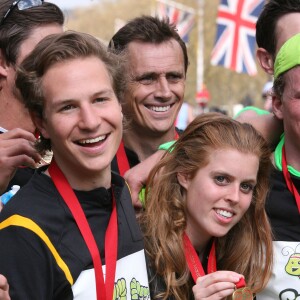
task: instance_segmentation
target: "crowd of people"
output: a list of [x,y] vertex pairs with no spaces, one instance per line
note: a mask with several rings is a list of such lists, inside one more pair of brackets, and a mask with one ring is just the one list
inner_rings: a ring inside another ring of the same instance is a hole
[[176,128],[176,119],[183,103],[186,77],[189,62],[186,47],[173,24],[153,16],[143,16],[132,19],[113,36],[107,48],[96,38],[89,34],[72,31],[63,32],[64,18],[62,11],[54,4],[42,1],[3,0],[0,8],[0,196],[16,185],[22,187],[3,208],[0,214],[0,300],[19,299],[195,299],[296,299],[300,296],[299,281],[300,214],[299,107],[298,73],[300,69],[300,2],[295,0],[271,0],[266,3],[256,24],[257,58],[263,70],[274,77],[272,93],[272,113],[251,115],[243,113],[235,120],[221,113],[206,113],[197,117],[183,130]]

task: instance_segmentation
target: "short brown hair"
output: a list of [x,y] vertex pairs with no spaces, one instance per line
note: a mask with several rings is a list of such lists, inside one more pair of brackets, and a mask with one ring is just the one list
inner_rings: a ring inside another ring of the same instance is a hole
[[[125,82],[123,68],[123,57],[107,51],[106,47],[97,39],[89,34],[70,31],[66,32],[47,36],[43,40],[39,42],[35,49],[26,57],[17,71],[16,80],[16,86],[20,91],[24,103],[31,113],[35,113],[38,117],[43,118],[44,106],[45,100],[41,82],[45,74],[54,64],[68,60],[87,57],[97,57],[103,62],[109,73],[113,89],[118,99],[121,99]],[[38,150],[42,153],[46,150],[51,150],[50,141],[41,137],[41,142]]]
[[187,50],[186,46],[184,42],[179,35],[175,25],[170,23],[168,19],[159,19],[158,17],[146,16],[142,16],[133,19],[120,29],[112,38],[109,44],[109,48],[114,49],[119,52],[125,50],[127,46],[130,42],[137,41],[146,43],[150,43],[159,44],[168,41],[172,39],[176,40],[179,44],[182,50],[184,61],[185,72],[187,72],[188,64],[189,64]]

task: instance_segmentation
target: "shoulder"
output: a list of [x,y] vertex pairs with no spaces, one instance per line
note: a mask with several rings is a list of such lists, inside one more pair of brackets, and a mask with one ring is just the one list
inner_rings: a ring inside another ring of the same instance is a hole
[[242,119],[246,119],[254,117],[256,117],[259,115],[269,114],[271,113],[267,111],[253,106],[247,106],[239,111],[234,117],[234,118],[239,120]]

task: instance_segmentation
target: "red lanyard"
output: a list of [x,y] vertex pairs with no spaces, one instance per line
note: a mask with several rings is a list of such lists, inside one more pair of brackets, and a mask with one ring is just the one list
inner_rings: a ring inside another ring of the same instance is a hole
[[[184,233],[183,237],[184,247],[184,251],[186,259],[188,266],[193,278],[194,282],[196,283],[197,278],[205,275],[205,273],[198,255],[186,233]],[[217,271],[216,262],[215,246],[215,242],[213,242],[209,255],[208,260],[208,265],[207,269],[208,273],[212,273]]]
[[[194,282],[196,283],[197,278],[205,275],[205,272],[202,265],[198,255],[186,233],[184,233],[183,237],[184,249],[185,257]],[[214,240],[213,242],[210,251],[208,259],[207,273],[209,274],[217,271],[216,261],[215,242]],[[236,288],[246,287],[245,286],[245,281],[242,277],[239,282],[236,284]]]
[[117,163],[119,170],[119,174],[123,177],[124,175],[130,168],[129,162],[126,154],[124,144],[122,139],[120,145],[116,154]]
[[291,177],[287,167],[287,162],[286,157],[285,148],[283,145],[282,152],[282,169],[285,180],[288,188],[290,192],[294,195],[298,209],[298,210],[300,214],[300,196],[298,192],[291,179]]
[[[123,140],[122,140],[116,154],[117,163],[119,170],[119,174],[123,177],[124,175],[130,168],[129,162],[127,157],[124,145]],[[175,135],[175,140],[177,140],[179,136],[176,130]]]
[[87,246],[91,255],[93,262],[95,273],[96,286],[97,300],[111,300],[113,296],[116,266],[117,256],[118,230],[116,204],[115,199],[113,194],[113,209],[105,236],[105,249],[106,271],[106,278],[105,283],[102,269],[102,265],[99,250],[94,237],[83,210],[74,192],[66,178],[53,159],[48,170],[56,187],[72,214]]

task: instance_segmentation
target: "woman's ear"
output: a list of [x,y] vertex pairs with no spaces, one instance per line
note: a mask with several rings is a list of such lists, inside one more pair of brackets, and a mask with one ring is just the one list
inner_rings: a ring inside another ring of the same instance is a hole
[[41,117],[35,112],[31,112],[30,114],[33,121],[38,130],[44,138],[49,139],[49,136],[45,126],[45,120]]
[[180,185],[187,190],[189,186],[190,180],[190,175],[189,175],[185,173],[177,173],[177,179]]

